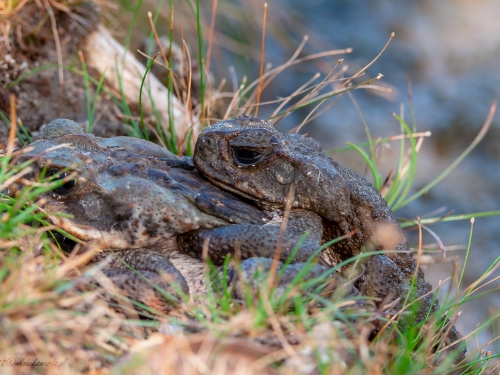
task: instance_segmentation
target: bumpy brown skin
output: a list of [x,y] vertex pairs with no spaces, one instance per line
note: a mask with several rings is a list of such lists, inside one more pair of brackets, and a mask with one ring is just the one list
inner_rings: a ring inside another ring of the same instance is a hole
[[[145,283],[142,277],[128,269],[117,257],[122,258],[151,281],[176,298],[180,294],[203,294],[206,289],[204,283],[203,264],[200,260],[204,245],[208,245],[208,255],[216,265],[222,264],[225,256],[239,251],[248,269],[259,262],[249,257],[258,256],[272,257],[280,231],[280,223],[273,220],[270,214],[214,186],[200,175],[189,162],[183,161],[168,151],[150,142],[128,137],[100,138],[84,133],[77,124],[69,120],[56,119],[41,131],[39,140],[31,144],[19,162],[33,158],[31,179],[38,180],[42,175],[62,171],[68,175],[62,186],[44,194],[44,208],[52,221],[79,239],[91,242],[103,249],[122,250],[111,257],[111,263],[102,271],[116,283],[127,295],[159,310],[169,310],[171,301]],[[305,261],[318,246],[322,235],[321,219],[312,212],[296,212],[290,220],[294,225],[284,234],[282,260],[286,258],[307,230],[312,233],[292,262]],[[73,215],[69,217],[52,215],[53,211]],[[107,253],[100,253],[93,261],[101,260]],[[317,266],[316,273],[325,271],[325,267]],[[16,189],[12,188],[9,194],[14,195]],[[342,279],[335,273],[334,278]]]
[[[100,138],[84,133],[78,125],[69,120],[58,119],[53,121],[41,131],[39,140],[28,146],[33,150],[24,154],[20,162],[37,156],[33,178],[38,178],[43,169],[60,171],[66,169],[68,174],[75,172],[78,178],[76,185],[69,191],[59,195],[56,190],[46,194],[46,210],[56,212],[66,212],[75,216],[69,219],[52,216],[53,221],[75,236],[85,240],[97,240],[105,247],[120,249],[152,246],[161,241],[178,236],[181,250],[199,258],[205,239],[210,238],[208,254],[216,264],[221,264],[226,254],[224,247],[232,254],[235,242],[251,244],[244,259],[252,255],[267,256],[275,249],[275,245],[267,245],[263,231],[278,238],[280,226],[270,214],[216,187],[201,176],[189,161],[182,160],[168,151],[150,142],[129,137]],[[287,232],[284,240],[283,261],[307,229],[314,229],[294,261],[305,261],[319,244],[322,233],[319,217],[309,212],[295,214],[290,220],[295,223],[294,227],[304,229]],[[267,230],[260,230],[263,224]]]
[[[196,146],[193,161],[197,169],[217,186],[252,200],[266,210],[283,210],[291,188],[295,184],[295,192],[292,207],[313,211],[323,218],[323,243],[355,231],[352,236],[329,247],[323,254],[325,261],[330,264],[338,263],[366,250],[398,250],[403,252],[372,256],[366,261],[365,271],[355,283],[362,294],[378,298],[381,305],[401,297],[400,308],[408,292],[412,276],[416,275],[415,292],[410,296],[411,300],[421,297],[421,307],[414,317],[415,322],[422,321],[429,310],[436,311],[439,303],[433,300],[430,284],[426,282],[421,269],[416,270],[416,263],[409,251],[406,239],[385,201],[371,184],[329,157],[315,140],[295,134],[286,135],[276,131],[268,121],[247,116],[243,116],[215,124],[207,128],[200,134]],[[453,342],[461,337],[453,326],[446,341]]]

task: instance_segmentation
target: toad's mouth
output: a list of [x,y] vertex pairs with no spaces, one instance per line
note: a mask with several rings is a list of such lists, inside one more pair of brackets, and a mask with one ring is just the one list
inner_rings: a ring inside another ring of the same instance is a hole
[[268,195],[262,192],[257,189],[253,189],[252,195],[246,192],[252,189],[241,189],[236,186],[230,179],[225,179],[223,175],[216,174],[216,177],[204,175],[204,177],[210,181],[213,184],[221,189],[239,196],[247,201],[247,203],[255,205],[261,209],[264,207],[271,210],[279,209],[284,209],[285,205],[283,202],[276,202],[271,199]]
[[122,232],[118,231],[104,231],[88,225],[77,224],[69,218],[52,215],[48,215],[49,219],[53,224],[80,240],[86,242],[94,242],[103,248],[114,249],[125,249],[130,248],[130,241],[126,239]]
[[[268,201],[268,197],[263,193],[257,189],[241,188],[236,184],[236,180],[217,172],[209,166],[204,163],[205,162],[195,161],[196,167],[201,174],[214,185],[224,190],[242,197],[247,199],[251,202],[260,201]],[[247,193],[247,190],[252,192],[251,194]]]

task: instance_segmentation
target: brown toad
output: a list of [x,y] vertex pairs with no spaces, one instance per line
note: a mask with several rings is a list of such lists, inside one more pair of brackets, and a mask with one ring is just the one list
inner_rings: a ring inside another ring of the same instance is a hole
[[[329,246],[322,254],[325,262],[331,265],[344,261],[366,250],[398,250],[368,257],[365,264],[365,272],[361,273],[355,284],[363,295],[377,298],[379,304],[386,304],[399,298],[398,309],[402,306],[410,290],[412,277],[417,276],[410,298],[421,300],[421,304],[413,319],[417,322],[424,320],[429,310],[436,312],[438,305],[431,292],[431,285],[425,281],[422,270],[416,268],[416,263],[409,251],[406,239],[386,203],[377,190],[368,182],[329,157],[315,140],[296,134],[281,134],[268,121],[248,116],[242,116],[215,124],[205,129],[198,138],[193,159],[194,164],[201,173],[219,187],[254,201],[262,208],[269,211],[283,211],[290,192],[294,188],[292,205],[294,209],[310,210],[321,216],[324,228],[322,242],[327,242],[335,238],[353,234],[348,238]],[[451,326],[447,341],[453,342],[461,338],[455,328]]]
[[[100,138],[84,133],[78,125],[69,120],[58,119],[47,125],[41,133],[41,139],[29,145],[31,149],[18,162],[34,158],[32,180],[50,176],[61,181],[59,186],[43,195],[45,202],[44,207],[51,221],[79,239],[91,242],[103,249],[121,250],[102,271],[132,298],[160,309],[164,308],[163,296],[143,281],[145,277],[172,295],[204,292],[203,263],[199,260],[205,246],[208,256],[217,264],[221,264],[226,255],[239,250],[242,260],[253,256],[272,257],[278,241],[280,226],[268,213],[217,188],[197,173],[191,164],[150,142],[128,137]],[[292,261],[299,262],[307,260],[316,249],[321,237],[320,219],[316,214],[298,211],[290,220],[295,226],[284,234],[282,259],[286,258],[301,239],[306,228],[310,228],[310,235]],[[243,261],[243,278],[248,280],[258,264],[268,269],[271,259],[248,259]],[[313,277],[325,271],[324,267],[316,266],[307,277]],[[128,269],[119,258],[141,272],[142,276]],[[301,270],[298,265],[286,270],[290,274],[296,274]],[[64,216],[52,214],[56,212],[71,214]],[[239,280],[235,276],[231,281],[234,285]],[[94,259],[99,260],[104,257],[101,253]]]

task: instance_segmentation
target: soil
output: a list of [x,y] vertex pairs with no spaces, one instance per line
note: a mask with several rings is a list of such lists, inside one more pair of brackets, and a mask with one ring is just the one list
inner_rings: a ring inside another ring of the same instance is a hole
[[[41,127],[58,117],[70,118],[85,127],[87,119],[87,105],[84,76],[64,68],[63,81],[59,81],[59,69],[55,65],[58,61],[56,43],[52,29],[51,16],[43,2],[30,1],[23,6],[16,16],[11,15],[6,23],[11,25],[9,38],[3,40],[3,45],[0,49],[0,111],[10,119],[10,94],[15,94],[17,118],[31,135],[36,137]],[[83,40],[95,27],[99,20],[99,9],[94,3],[83,3],[69,6],[64,10],[51,8],[57,27],[57,33],[60,43],[63,65],[82,71],[82,66],[78,55],[79,47]],[[95,135],[109,137],[119,135],[127,135],[127,129],[121,117],[122,113],[114,101],[101,91],[95,112],[94,123],[98,124],[92,131]],[[6,139],[10,125],[2,118],[0,122],[0,138]],[[92,102],[96,91],[90,84],[90,97]]]

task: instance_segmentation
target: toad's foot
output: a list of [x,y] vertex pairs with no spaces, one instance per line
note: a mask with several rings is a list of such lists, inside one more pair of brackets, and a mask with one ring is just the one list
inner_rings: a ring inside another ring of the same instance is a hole
[[[135,249],[116,252],[103,252],[94,258],[92,262],[103,261],[107,264],[101,271],[113,282],[122,296],[139,303],[133,303],[136,310],[156,314],[169,312],[184,298],[189,297],[189,289],[185,278],[166,256],[160,252],[149,249]],[[112,292],[104,298],[120,305],[123,312],[124,306],[120,298]]]
[[[275,289],[272,299],[280,299],[285,295],[290,296],[297,293],[302,293],[313,297],[320,295],[324,297],[337,298],[353,297],[357,307],[365,306],[365,301],[358,298],[360,294],[357,288],[350,282],[335,272],[329,267],[317,264],[305,263],[301,263],[285,264],[281,262],[277,262],[275,278]],[[251,258],[241,262],[241,266],[237,266],[232,270],[234,274],[230,283],[233,289],[236,298],[244,300],[248,294],[265,288],[269,285],[269,281],[273,260],[266,258]]]

